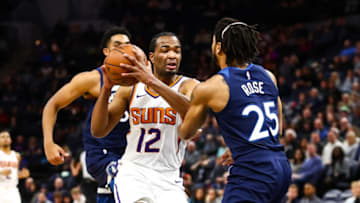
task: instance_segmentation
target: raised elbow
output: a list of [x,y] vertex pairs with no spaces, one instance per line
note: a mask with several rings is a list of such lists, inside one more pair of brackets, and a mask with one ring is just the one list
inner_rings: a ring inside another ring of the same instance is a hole
[[185,131],[182,126],[179,126],[178,129],[178,133],[180,138],[186,141],[190,140],[192,138],[191,134]]

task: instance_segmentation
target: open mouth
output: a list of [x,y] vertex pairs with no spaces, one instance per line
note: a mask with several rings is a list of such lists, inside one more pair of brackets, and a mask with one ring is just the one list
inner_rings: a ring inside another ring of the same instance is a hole
[[178,65],[174,62],[170,63],[168,63],[167,66],[167,68],[171,70],[175,70],[176,69],[176,65]]

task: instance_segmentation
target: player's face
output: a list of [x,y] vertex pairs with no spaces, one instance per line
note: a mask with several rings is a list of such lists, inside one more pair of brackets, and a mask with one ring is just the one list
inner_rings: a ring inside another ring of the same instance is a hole
[[128,36],[123,34],[114,34],[110,39],[107,45],[107,48],[105,48],[104,47],[103,52],[106,57],[110,52],[111,49],[115,47],[119,46],[123,44],[130,44],[130,40]]
[[182,55],[181,54],[181,46],[180,42],[177,37],[173,36],[162,36],[157,39],[156,44],[155,51],[152,53],[150,53],[150,59],[154,66],[154,72],[158,75],[173,75],[177,73],[181,60]]
[[7,147],[11,145],[11,138],[9,133],[7,132],[4,132],[0,133],[0,147]]

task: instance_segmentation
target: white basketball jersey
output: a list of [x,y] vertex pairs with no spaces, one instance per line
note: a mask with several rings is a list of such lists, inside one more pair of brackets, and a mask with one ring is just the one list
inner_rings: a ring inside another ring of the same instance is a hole
[[10,154],[7,154],[1,150],[0,151],[0,170],[6,169],[10,169],[11,171],[10,175],[6,176],[2,175],[0,175],[0,187],[2,188],[6,187],[7,188],[12,187],[16,187],[18,183],[18,172],[19,162],[16,156],[16,152],[12,150]]
[[[130,161],[135,164],[143,166],[157,171],[161,173],[170,173],[179,177],[179,169],[185,153],[186,142],[180,139],[177,132],[177,128],[181,121],[180,115],[160,96],[152,92],[142,83],[138,83],[133,89],[129,106],[130,118],[130,131],[127,137],[128,144],[125,153],[121,160]],[[170,86],[174,91],[178,91],[180,84],[189,78],[183,76],[179,76]]]

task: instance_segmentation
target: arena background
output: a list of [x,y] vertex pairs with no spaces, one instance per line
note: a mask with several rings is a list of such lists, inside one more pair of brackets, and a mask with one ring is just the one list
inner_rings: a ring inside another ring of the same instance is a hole
[[[303,183],[310,182],[316,190],[316,195],[325,202],[332,200],[341,202],[352,195],[349,189],[352,181],[360,179],[359,164],[360,147],[359,143],[360,111],[359,88],[360,68],[360,20],[358,0],[333,1],[329,0],[242,0],[210,1],[141,0],[105,1],[91,0],[2,0],[0,8],[0,129],[9,129],[13,140],[12,148],[22,154],[21,166],[30,169],[31,177],[20,181],[19,186],[23,202],[36,202],[39,191],[45,192],[49,200],[71,199],[71,193],[79,195],[78,184],[86,197],[91,181],[82,176],[79,154],[83,151],[81,133],[87,110],[85,99],[79,99],[58,114],[54,141],[70,150],[71,158],[63,165],[55,167],[48,163],[43,151],[41,124],[42,109],[50,96],[78,72],[90,70],[101,65],[103,59],[99,47],[101,37],[104,30],[112,25],[119,25],[127,27],[133,36],[133,42],[146,51],[151,37],[160,31],[171,31],[176,33],[182,41],[183,58],[179,72],[203,81],[217,71],[211,63],[210,47],[213,28],[217,20],[225,16],[235,17],[249,24],[257,24],[262,34],[259,46],[261,53],[255,61],[276,74],[284,111],[284,135],[281,139],[295,174],[307,174],[303,180],[293,179],[298,188],[298,199],[310,198],[314,192],[303,192]],[[226,148],[214,118],[209,116],[205,125],[202,137],[189,144],[182,169],[185,186],[191,195],[190,202],[220,202],[226,178],[227,167],[221,165],[219,158]],[[306,145],[311,142],[315,143],[321,160],[316,166],[308,168],[304,164],[315,156],[310,156]]]

